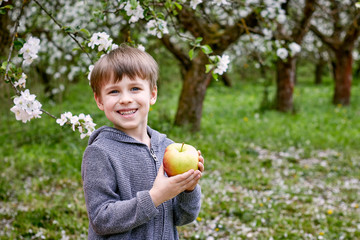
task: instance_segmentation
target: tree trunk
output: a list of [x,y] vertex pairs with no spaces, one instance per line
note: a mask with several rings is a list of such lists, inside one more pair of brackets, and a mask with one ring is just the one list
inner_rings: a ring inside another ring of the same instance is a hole
[[334,93],[333,102],[335,104],[349,105],[350,103],[351,88],[352,78],[352,66],[353,60],[351,51],[347,50],[343,50],[339,49],[339,50],[335,52],[336,56],[336,59],[333,66],[335,85],[335,89]]
[[296,60],[297,59],[289,57],[286,62],[279,59],[276,66],[277,74],[277,88],[275,106],[277,110],[284,112],[288,112],[293,110],[293,93],[295,80]]
[[200,129],[202,112],[203,103],[208,83],[211,79],[212,74],[205,74],[205,66],[208,62],[207,58],[201,51],[198,56],[192,60],[192,64],[188,71],[187,71],[183,81],[183,84],[178,106],[177,112],[175,120],[175,125],[183,126],[186,125],[190,126],[193,131],[196,131]]

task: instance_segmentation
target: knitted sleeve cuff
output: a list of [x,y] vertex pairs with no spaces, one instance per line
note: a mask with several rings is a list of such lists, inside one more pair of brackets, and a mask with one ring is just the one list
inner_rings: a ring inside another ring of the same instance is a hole
[[193,191],[185,191],[178,195],[178,200],[183,203],[187,203],[196,202],[200,201],[201,195],[201,189],[200,185],[197,185]]
[[150,219],[157,215],[159,211],[156,208],[153,202],[149,193],[149,191],[141,191],[137,193],[137,197],[139,201],[143,214],[149,219]]

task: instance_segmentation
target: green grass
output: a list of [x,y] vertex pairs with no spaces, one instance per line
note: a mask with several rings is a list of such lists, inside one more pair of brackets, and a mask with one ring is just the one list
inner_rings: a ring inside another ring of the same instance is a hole
[[[273,111],[259,111],[263,87],[254,81],[234,82],[234,88],[227,88],[216,82],[208,89],[204,105],[201,131],[194,134],[172,125],[180,92],[180,83],[162,81],[157,102],[149,114],[149,125],[178,142],[185,141],[201,150],[206,162],[206,171],[201,182],[203,194],[202,209],[198,219],[192,224],[179,228],[182,239],[271,239],[353,239],[360,238],[360,211],[359,207],[360,177],[359,139],[360,135],[360,87],[355,79],[352,91],[352,105],[348,107],[331,105],[333,85],[329,80],[321,86],[316,86],[302,78],[295,90],[294,98],[296,109],[296,114],[284,114]],[[25,124],[16,121],[12,113],[8,111],[11,105],[2,107],[0,146],[0,239],[39,239],[43,236],[49,239],[85,239],[88,223],[82,188],[80,171],[82,156],[88,140],[81,140],[78,133],[56,124],[54,119],[45,116]],[[45,109],[58,116],[67,110],[75,114],[91,114],[95,122],[100,126],[108,122],[95,105],[89,86],[85,83],[73,86],[64,96],[64,102],[53,107],[40,97]],[[270,91],[273,97],[275,89],[271,86]]]

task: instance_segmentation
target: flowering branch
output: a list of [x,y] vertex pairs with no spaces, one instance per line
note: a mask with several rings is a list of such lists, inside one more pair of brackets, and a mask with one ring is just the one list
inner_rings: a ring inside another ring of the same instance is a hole
[[[36,95],[31,94],[29,90],[19,91],[18,87],[25,87],[27,75],[22,72],[21,68],[16,68],[11,62],[11,60],[20,20],[25,6],[26,0],[24,0],[21,9],[20,13],[15,22],[13,35],[10,47],[10,50],[7,62],[4,62],[0,68],[0,72],[5,72],[4,81],[10,83],[15,90],[17,95],[13,100],[15,105],[10,109],[15,115],[16,119],[25,123],[35,118],[41,118],[41,114],[44,113],[52,118],[56,119],[56,122],[62,126],[66,124],[72,125],[73,131],[77,130],[81,133],[80,137],[83,138],[90,135],[95,129],[96,124],[94,124],[92,118],[88,115],[81,114],[77,116],[70,113],[65,113],[69,118],[64,120],[64,115],[63,113],[60,119],[40,107],[43,105],[36,99]],[[22,63],[24,66],[29,65],[38,57],[37,54],[40,47],[40,41],[38,38],[30,37],[22,47],[19,52],[24,59]],[[91,61],[91,59],[84,49],[72,34],[67,33],[81,48],[88,56]],[[35,0],[35,1],[52,19],[59,26],[63,29],[61,25]]]
[[17,30],[19,25],[20,19],[23,13],[23,11],[26,1],[24,0],[22,4],[20,12],[15,22],[14,31],[14,32],[11,43],[10,48],[9,54],[8,56],[6,69],[5,73],[4,80],[9,80],[9,81],[16,92],[17,95],[20,95],[20,92],[14,84],[8,77],[8,73],[10,66],[11,58],[14,46],[15,39],[17,34]]
[[53,17],[51,13],[50,13],[36,0],[34,0],[37,5],[53,20],[55,24],[59,26],[60,30],[61,29],[68,35],[73,39],[80,48],[87,56],[92,63],[94,62],[88,53],[75,37],[70,32],[66,31],[64,27]]

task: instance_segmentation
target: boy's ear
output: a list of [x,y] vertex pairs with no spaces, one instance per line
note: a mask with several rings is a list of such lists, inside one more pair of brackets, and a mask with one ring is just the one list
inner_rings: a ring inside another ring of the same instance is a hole
[[151,91],[151,95],[150,104],[153,105],[156,103],[157,97],[157,86],[154,86],[153,90]]
[[95,92],[94,94],[94,98],[96,102],[99,109],[103,111],[104,109],[102,102],[101,97],[99,97]]

